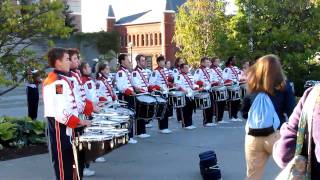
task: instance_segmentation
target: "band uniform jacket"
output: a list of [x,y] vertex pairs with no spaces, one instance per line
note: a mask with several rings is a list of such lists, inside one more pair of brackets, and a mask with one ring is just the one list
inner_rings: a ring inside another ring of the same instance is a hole
[[217,82],[218,80],[217,76],[214,74],[212,69],[202,66],[200,66],[200,68],[196,70],[195,74],[194,75],[194,79],[196,84],[200,87],[208,88],[211,87],[211,84]]
[[212,70],[213,73],[217,78],[220,83],[224,83],[224,80],[226,80],[226,77],[225,77],[223,72],[221,68],[218,66],[213,66],[212,68],[213,72]]
[[131,84],[131,74],[128,69],[122,66],[121,65],[115,76],[115,80],[117,89],[122,93],[126,95],[132,95],[134,91],[133,86]]
[[177,76],[177,80],[176,85],[179,90],[185,92],[189,93],[193,91],[194,90],[198,89],[199,86],[194,83],[194,79],[191,73],[182,73]]
[[73,89],[73,94],[74,92],[75,99],[77,106],[78,112],[87,116],[91,115],[91,114],[93,111],[93,102],[86,98],[86,95],[81,78],[80,72],[77,70],[75,71],[70,71],[71,76],[69,78],[71,81],[74,88]]
[[238,82],[239,80],[240,71],[238,67],[234,66],[231,66],[231,65],[227,67],[223,70],[223,76],[227,79],[229,79],[235,82]]
[[83,75],[81,78],[85,92],[86,98],[93,102],[93,103],[97,104],[99,101],[96,88],[96,84],[93,79],[89,76]]
[[149,80],[150,87],[155,90],[168,91],[170,87],[171,88],[173,84],[168,81],[169,75],[169,71],[167,71],[167,69],[159,67],[158,67],[153,71],[152,75]]
[[112,80],[110,79],[110,75],[108,78],[103,75],[104,74],[99,73],[98,78],[97,76],[96,83],[97,95],[100,101],[104,101],[111,102],[116,99],[116,94],[114,90],[113,89]]
[[148,75],[146,70],[141,68],[142,67],[137,66],[132,73],[132,76],[131,83],[134,88],[137,92],[138,93],[143,93],[148,91],[149,82],[148,81]]

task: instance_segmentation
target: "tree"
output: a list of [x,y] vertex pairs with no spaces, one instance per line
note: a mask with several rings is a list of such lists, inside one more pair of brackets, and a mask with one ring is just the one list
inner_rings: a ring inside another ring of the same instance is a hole
[[17,4],[18,1],[6,0],[1,0],[0,3],[0,84],[11,85],[7,90],[0,92],[0,96],[18,86],[25,78],[24,70],[29,66],[40,68],[44,66],[44,58],[38,57],[34,51],[30,47],[37,42],[49,42],[50,38],[59,37],[67,37],[73,29],[65,26],[65,17],[62,13],[65,5],[59,0],[52,1],[48,0],[42,0],[37,3],[31,3],[27,0],[21,1],[21,3]]
[[217,51],[220,47],[220,41],[226,36],[225,29],[226,29],[227,17],[225,14],[225,9],[226,3],[221,0],[189,0],[179,8],[176,16],[176,20],[174,40],[178,47],[180,47],[180,51],[176,54],[186,59],[187,59],[189,63],[196,64],[198,63],[200,58],[204,56],[210,56],[217,55]]
[[257,0],[253,1],[249,0],[238,0],[237,3],[239,11],[236,16],[232,17],[228,26],[228,44],[230,48],[224,49],[222,53],[227,54],[233,53],[241,58],[249,58],[253,60],[263,55],[272,53],[280,56],[284,69],[289,80],[293,80],[298,94],[303,93],[303,85],[306,79],[314,77],[316,72],[319,76],[320,69],[319,65],[310,65],[309,60],[314,58],[316,52],[320,50],[320,1],[298,0]]

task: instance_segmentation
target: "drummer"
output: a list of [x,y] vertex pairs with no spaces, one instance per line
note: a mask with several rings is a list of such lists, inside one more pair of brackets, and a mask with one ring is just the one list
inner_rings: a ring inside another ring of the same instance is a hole
[[[173,70],[173,73],[174,81],[177,81],[177,77],[181,74],[180,65],[186,62],[185,61],[183,58],[179,57],[177,59],[176,57],[175,66]],[[176,108],[176,112],[177,120],[178,122],[182,122],[182,109],[180,108]]]
[[[218,82],[217,86],[223,86],[224,84],[225,78],[224,78],[222,69],[220,67],[220,59],[217,57],[213,57],[211,60],[212,63],[211,68],[212,70],[213,68],[213,73],[214,73],[218,80]],[[226,101],[218,101],[214,102],[216,103],[215,111],[216,117],[216,122],[221,123],[225,123],[228,121],[224,121],[223,118],[224,113],[224,109],[226,105]]]
[[[199,69],[197,69],[194,75],[195,83],[201,88],[208,91],[211,89],[212,84],[218,83],[217,82],[217,78],[213,72],[212,69],[208,68],[211,66],[211,62],[208,57],[202,57],[200,61],[200,65]],[[209,127],[211,127],[215,125],[215,123],[213,123],[213,104],[215,103],[211,103],[211,107],[204,110],[203,117],[204,118],[203,121],[204,126]],[[213,101],[213,97],[211,93],[210,92],[211,100],[212,101]]]
[[[129,60],[128,56],[125,54],[120,54],[118,57],[118,62],[120,65],[120,66],[115,76],[115,82],[116,86],[120,93],[119,98],[127,102],[128,102],[128,106],[130,109],[134,109],[134,97],[136,94],[131,84],[131,74],[129,71],[130,65],[131,67],[131,63]],[[131,126],[131,130],[129,134],[130,139],[129,142],[130,144],[134,144],[138,142],[137,140],[133,139],[133,126]]]
[[91,77],[91,73],[92,71],[90,65],[86,62],[82,62],[80,65],[79,69],[82,76],[81,77],[81,78],[85,92],[87,98],[95,104],[97,105],[99,103],[99,99],[97,93],[96,86],[94,81]]
[[[136,56],[136,59],[137,65],[135,68],[132,73],[132,77],[131,82],[134,89],[137,94],[142,93],[147,93],[149,84],[148,77],[146,70],[147,63],[145,57],[142,55],[140,54]],[[145,120],[138,119],[137,121],[136,132],[138,137],[141,138],[147,138],[151,136],[148,134],[146,134],[146,124]],[[150,127],[151,123],[149,126]]]
[[54,168],[56,179],[77,179],[76,174],[77,174],[74,162],[74,156],[70,139],[74,137],[74,129],[79,125],[89,126],[91,122],[87,120],[81,120],[78,115],[79,115],[74,94],[72,91],[72,83],[69,76],[70,64],[69,55],[66,49],[58,48],[52,48],[48,54],[48,62],[50,67],[54,68],[53,72],[49,73],[43,84],[44,115],[48,120],[48,133],[50,140],[49,150]]
[[195,90],[199,90],[199,86],[195,84],[194,83],[193,77],[191,73],[189,71],[189,65],[185,63],[182,63],[180,66],[181,74],[178,75],[176,85],[180,91],[186,93],[186,106],[182,108],[182,127],[191,130],[197,128],[193,125],[192,120],[192,116],[194,107],[193,94]]
[[[239,85],[239,76],[240,72],[239,68],[235,66],[235,62],[236,60],[235,56],[230,56],[232,57],[229,57],[225,64],[225,68],[223,72],[223,76],[225,77],[226,81],[230,81],[231,85]],[[238,113],[240,106],[240,100],[236,100],[234,101],[230,101],[229,118],[230,116],[231,121],[243,121],[239,118],[238,117]]]
[[96,83],[97,95],[99,99],[99,101],[103,101],[110,102],[117,100],[118,98],[115,92],[114,93],[114,88],[112,82],[112,81],[109,75],[110,71],[110,68],[108,64],[100,62],[100,63],[97,64],[96,69]]
[[[173,84],[168,81],[169,73],[164,67],[165,67],[165,59],[163,56],[159,56],[157,59],[157,61],[158,67],[153,71],[152,75],[149,80],[149,85],[150,83],[149,90],[152,91],[162,91],[160,92],[164,95],[167,95],[169,88],[173,88]],[[159,125],[160,133],[167,134],[173,132],[169,129],[168,128],[168,121],[169,113],[170,112],[166,111],[163,119],[159,120]]]

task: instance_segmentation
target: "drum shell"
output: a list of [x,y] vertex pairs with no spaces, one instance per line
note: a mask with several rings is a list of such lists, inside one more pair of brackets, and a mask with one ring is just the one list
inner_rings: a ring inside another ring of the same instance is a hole
[[229,99],[229,101],[234,101],[242,99],[240,97],[240,86],[229,86],[231,87],[227,87]]
[[174,107],[175,108],[182,108],[186,106],[186,101],[185,97],[186,98],[184,93],[177,91],[179,92],[171,92],[169,93],[168,102],[169,105]]
[[165,113],[167,109],[167,104],[166,100],[160,97],[156,97],[157,101],[156,111],[155,118],[162,119],[163,119]]
[[203,110],[211,107],[211,98],[209,93],[201,93],[194,96],[195,105],[196,109],[198,109]]
[[221,102],[219,101],[224,101],[228,100],[228,95],[227,88],[224,86],[220,86],[218,87],[214,87],[211,89],[211,93],[214,101]]
[[147,96],[148,100],[151,100],[151,97],[153,100],[149,102],[143,102],[143,97],[137,97],[135,107],[137,120],[150,120],[154,118],[156,109],[157,103],[155,98],[151,96]]
[[241,85],[240,83],[240,95],[241,99],[243,99],[247,93],[247,84],[246,83],[242,83]]

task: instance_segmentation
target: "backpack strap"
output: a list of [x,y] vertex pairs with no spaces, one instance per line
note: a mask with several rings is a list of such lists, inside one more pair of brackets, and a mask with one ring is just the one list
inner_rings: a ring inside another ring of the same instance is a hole
[[320,102],[320,86],[315,86],[309,94],[303,106],[299,121],[297,135],[296,145],[295,152],[295,156],[299,155],[301,154],[305,136],[307,136],[308,140],[307,145],[308,143],[307,152],[308,155],[307,160],[307,175],[311,175],[311,158],[312,146],[311,148],[312,141],[313,121],[313,113],[315,106],[316,102]]

